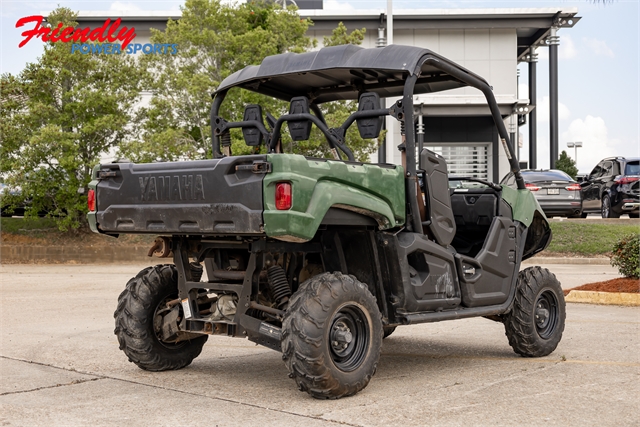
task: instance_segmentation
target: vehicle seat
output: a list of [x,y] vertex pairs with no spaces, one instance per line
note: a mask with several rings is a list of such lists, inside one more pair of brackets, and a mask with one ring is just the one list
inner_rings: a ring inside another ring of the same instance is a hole
[[425,172],[425,195],[428,209],[427,213],[430,217],[430,222],[428,226],[429,231],[435,239],[437,243],[443,246],[447,246],[451,244],[456,233],[456,225],[451,205],[447,166],[445,159],[440,155],[427,149],[423,149],[421,153],[421,166]]
[[485,241],[493,220],[497,213],[500,196],[494,189],[488,188],[472,188],[468,189],[459,189],[451,196],[451,200],[457,231],[452,245],[457,252],[471,257],[475,257],[483,247]]

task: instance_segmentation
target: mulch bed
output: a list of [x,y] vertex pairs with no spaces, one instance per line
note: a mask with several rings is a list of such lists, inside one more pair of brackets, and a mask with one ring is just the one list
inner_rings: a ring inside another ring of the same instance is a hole
[[627,278],[617,278],[611,280],[600,282],[590,283],[564,291],[564,295],[566,295],[572,290],[592,291],[603,292],[611,292],[634,293],[640,293],[640,283],[639,279]]

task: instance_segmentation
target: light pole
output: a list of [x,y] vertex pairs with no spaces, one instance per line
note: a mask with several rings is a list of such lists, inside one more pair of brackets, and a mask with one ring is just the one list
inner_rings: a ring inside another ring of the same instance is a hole
[[577,149],[580,147],[582,147],[582,142],[578,141],[574,142],[567,142],[567,147],[570,148],[574,148],[574,159],[577,167]]

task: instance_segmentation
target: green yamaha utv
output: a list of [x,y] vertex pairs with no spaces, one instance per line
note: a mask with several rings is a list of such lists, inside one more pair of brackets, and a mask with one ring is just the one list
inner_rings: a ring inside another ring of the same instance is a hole
[[[504,324],[508,339],[515,352],[526,357],[547,356],[558,346],[564,328],[565,304],[560,284],[548,270],[533,266],[520,271],[521,261],[544,249],[552,239],[549,225],[535,198],[525,187],[514,151],[489,84],[481,77],[426,49],[395,45],[371,50],[346,44],[301,54],[288,53],[265,58],[260,66],[250,66],[226,78],[213,95],[211,114],[213,160],[145,164],[117,163],[96,166],[89,194],[89,220],[93,231],[114,236],[123,233],[151,233],[159,236],[148,253],[174,262],[147,268],[130,280],[119,297],[115,317],[115,334],[127,358],[144,370],[157,371],[183,368],[199,355],[210,334],[242,337],[280,352],[297,387],[316,398],[338,398],[354,394],[366,387],[377,368],[383,339],[399,326],[481,316]],[[484,93],[517,184],[517,190],[474,178],[456,177],[467,184],[450,189],[446,159],[426,148],[417,153],[413,96],[469,86]],[[346,130],[355,123],[362,138],[377,138],[385,116],[392,116],[403,128],[401,145],[402,165],[357,162],[345,141]],[[224,114],[225,96],[234,87],[290,102],[289,113],[276,118],[257,105],[246,105],[242,122],[227,121]],[[312,125],[321,131],[334,158],[315,158],[286,152],[282,139],[285,123],[292,141],[309,140]],[[339,128],[329,128],[319,106],[337,100],[357,100],[357,108]],[[230,130],[240,133],[255,154],[232,156]],[[381,108],[380,98],[400,98],[391,108]]]

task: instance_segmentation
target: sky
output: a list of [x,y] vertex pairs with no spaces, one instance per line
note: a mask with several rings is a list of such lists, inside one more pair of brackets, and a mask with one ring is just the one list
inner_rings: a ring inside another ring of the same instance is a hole
[[[573,29],[560,29],[559,66],[559,87],[560,151],[566,150],[573,159],[575,150],[567,148],[567,142],[581,141],[584,146],[577,151],[579,173],[588,173],[602,158],[610,156],[640,156],[640,31],[640,0],[576,1],[557,0],[553,1],[512,0],[508,1],[460,1],[395,0],[392,9],[419,9],[518,8],[557,7],[561,9],[576,7],[582,19]],[[131,1],[28,1],[0,0],[0,72],[17,74],[30,62],[36,61],[42,50],[42,43],[30,43],[18,49],[22,30],[14,27],[19,18],[55,9],[58,5],[84,11],[98,11],[167,10],[178,10],[184,1],[175,0]],[[537,93],[538,117],[538,168],[549,168],[549,137],[548,56],[546,48],[539,48]],[[324,0],[324,10],[386,10],[387,0]],[[527,88],[528,68],[525,62],[520,67],[520,98],[528,98]],[[521,160],[528,160],[528,125],[520,128],[524,143],[521,153]]]

